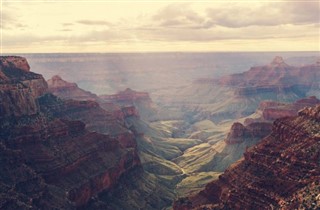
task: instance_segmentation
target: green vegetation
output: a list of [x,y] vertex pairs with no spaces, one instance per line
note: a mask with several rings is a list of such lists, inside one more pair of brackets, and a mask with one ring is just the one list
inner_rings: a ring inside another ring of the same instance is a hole
[[197,139],[178,138],[166,138],[168,139],[164,139],[163,142],[169,145],[175,146],[179,148],[180,151],[184,151],[189,148],[197,145],[201,143],[202,143],[202,141]]
[[214,180],[218,179],[218,176],[222,173],[216,172],[201,172],[199,173],[194,173],[190,175],[184,179],[177,185],[176,192],[178,197],[185,197],[189,195],[194,194],[200,191],[204,188],[206,184],[213,181]]
[[149,172],[152,173],[159,175],[180,175],[183,173],[179,166],[178,166],[174,163],[163,158],[155,156],[156,155],[151,155],[144,153],[141,152],[139,155],[144,169]]

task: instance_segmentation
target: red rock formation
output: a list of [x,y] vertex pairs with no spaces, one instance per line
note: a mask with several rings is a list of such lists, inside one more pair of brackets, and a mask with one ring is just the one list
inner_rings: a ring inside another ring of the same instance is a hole
[[305,96],[305,92],[307,92],[314,84],[319,84],[320,78],[320,65],[318,64],[309,65],[301,67],[290,66],[284,62],[284,61],[281,57],[277,56],[269,65],[253,67],[249,70],[243,73],[229,75],[221,78],[215,81],[215,83],[228,86],[237,87],[235,94],[239,96],[245,96],[257,94],[268,93],[285,93],[292,92],[298,95]]
[[31,72],[29,72],[25,58],[11,56],[5,57],[0,57],[0,99],[1,97],[0,106],[0,117],[13,116],[19,116],[33,114],[37,113],[40,110],[35,99],[47,91],[47,85],[45,81],[42,76]]
[[[70,100],[64,101],[52,95],[48,94],[44,96],[39,98],[39,103],[42,111],[48,114],[48,115],[63,119],[70,120],[79,120],[85,123],[88,130],[108,135],[118,139],[122,146],[127,147],[132,144],[134,148],[136,144],[134,134],[129,130],[126,127],[124,120],[125,117],[127,117],[126,111],[120,109],[117,111],[110,112],[105,110],[101,108],[97,102],[93,101],[78,101]],[[122,136],[126,136],[127,140],[121,140]],[[133,106],[132,110],[136,110]]]
[[105,95],[97,96],[88,91],[83,90],[78,87],[76,83],[70,83],[62,79],[60,76],[56,75],[47,81],[49,86],[49,92],[61,98],[66,99],[80,100],[81,101],[86,100],[90,100],[99,102],[100,106],[115,117],[120,120],[124,120],[124,117],[134,116],[141,117],[138,110],[142,110],[142,118],[147,119],[155,118],[156,113],[153,102],[151,100],[148,93],[144,92],[139,92],[132,90],[129,88],[116,94],[112,95]]
[[[39,126],[37,121],[24,126],[15,126],[16,133],[11,133],[10,139],[5,139],[6,144],[11,148],[20,150],[27,162],[29,167],[33,168],[37,174],[41,175],[47,184],[53,185],[65,190],[69,194],[67,198],[78,206],[86,204],[91,197],[104,190],[109,189],[115,185],[122,174],[139,165],[140,163],[134,144],[126,145],[128,149],[121,146],[119,139],[101,134],[89,132],[84,129],[85,125],[78,121],[64,121],[58,119],[49,122],[44,126]],[[122,136],[120,140],[130,142],[130,138],[126,136]]]
[[275,67],[289,67],[289,65],[285,63],[282,57],[280,56],[276,56],[270,64],[270,66]]
[[221,175],[218,180],[207,185],[205,189],[198,194],[175,202],[174,209],[178,210],[183,209],[316,209],[318,205],[316,199],[317,194],[320,193],[319,185],[320,175],[319,165],[320,149],[320,104],[315,107],[302,109],[298,116],[279,119],[274,122],[272,134],[265,138],[257,145],[247,150],[244,155],[244,159],[234,164]]
[[16,56],[2,56],[0,59],[0,64],[1,68],[11,68],[13,67],[19,69],[23,71],[28,72],[30,71],[30,67],[26,59],[22,57]]
[[237,122],[233,124],[227,137],[225,140],[226,143],[229,144],[241,143],[242,142],[246,139],[244,138],[248,138],[250,134],[249,133],[248,129],[244,128],[246,127],[240,123]]
[[[7,148],[1,141],[0,144],[0,209],[31,209],[36,206],[40,209],[73,209],[71,204],[67,199],[63,197],[64,192],[57,191],[54,186],[46,184],[44,179],[25,163],[25,159],[20,150],[15,150]],[[57,195],[59,195],[61,200],[57,199]],[[56,190],[54,195],[51,190]]]
[[126,89],[126,90],[118,92],[117,94],[111,95],[101,95],[100,97],[105,100],[107,101],[116,102],[121,103],[119,102],[127,103],[131,103],[134,101],[143,99],[150,100],[149,94],[146,92],[138,92],[133,90],[129,88]]
[[[19,57],[1,57],[0,70],[1,75],[0,88],[0,152],[0,208],[9,209],[71,209],[85,205],[94,196],[103,191],[111,190],[117,183],[121,176],[133,169],[141,166],[137,151],[135,137],[133,133],[125,127],[121,119],[117,119],[111,114],[101,108],[97,102],[91,101],[77,101],[71,100],[65,101],[47,93],[47,85],[42,76],[25,70],[24,58],[20,63]],[[100,130],[105,134],[93,132]],[[87,128],[83,122],[88,122]]]
[[70,83],[64,80],[60,77],[60,76],[56,75],[47,81],[49,88],[49,92],[61,98],[65,99],[84,100],[91,100],[95,101],[98,100],[98,96],[88,91],[86,91],[78,87],[79,86],[75,83]]
[[247,140],[257,140],[265,137],[271,133],[272,129],[272,125],[271,123],[261,122],[255,122],[245,126],[240,123],[234,123],[231,128],[229,133],[225,141],[228,144],[232,144],[241,143]]
[[277,56],[269,65],[253,67],[249,70],[243,73],[226,76],[219,79],[219,83],[223,85],[227,85],[245,87],[255,86],[257,87],[270,86],[274,85],[278,86],[280,85],[284,87],[296,84],[301,84],[310,85],[310,83],[318,82],[318,79],[320,76],[319,70],[320,66],[317,64],[300,67],[288,66],[281,57]]
[[[190,90],[191,94],[181,92],[181,95],[185,95],[183,101],[188,102],[183,104],[179,101],[181,97],[177,95],[177,99],[172,100],[171,105],[179,108],[185,112],[186,110],[194,113],[192,117],[198,120],[209,119],[217,123],[227,119],[232,119],[245,117],[254,113],[258,107],[260,102],[266,100],[272,100],[282,102],[291,103],[299,99],[314,95],[318,96],[320,89],[320,66],[318,61],[316,64],[301,66],[291,66],[285,63],[281,57],[276,57],[270,64],[262,66],[253,67],[244,72],[230,75],[215,79],[206,78],[195,81],[195,90],[201,88],[202,92]],[[277,115],[287,116],[292,114],[294,111],[285,110],[286,113],[279,112]],[[222,89],[219,92],[225,91],[227,96],[224,99],[222,94],[215,94],[215,89]],[[208,91],[217,97],[222,98],[218,100],[212,99],[207,94]],[[198,98],[203,98],[204,102],[197,102]],[[220,108],[214,109],[211,107],[218,107]],[[198,92],[203,96],[198,96]],[[194,100],[195,93],[197,95]]]
[[279,118],[283,117],[296,116],[299,110],[307,106],[310,107],[314,106],[320,103],[320,100],[313,96],[312,97],[301,99],[291,104],[284,103],[270,102],[262,102],[259,107],[258,109],[262,112],[262,118],[263,120],[272,121]]
[[137,110],[132,110],[130,111],[134,111],[136,115],[139,115],[142,119],[152,121],[156,119],[157,119],[157,112],[153,103],[148,93],[146,92],[139,92],[132,90],[128,87],[126,90],[118,92],[117,94],[111,95],[103,95],[99,96],[104,102],[111,103],[118,105],[125,108],[122,110],[129,111],[131,108],[128,107],[136,107]]

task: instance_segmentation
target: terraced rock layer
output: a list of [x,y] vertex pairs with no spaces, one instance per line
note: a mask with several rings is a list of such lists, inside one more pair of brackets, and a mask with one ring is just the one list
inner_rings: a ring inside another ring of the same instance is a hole
[[[88,101],[64,101],[48,93],[48,88],[47,84],[41,75],[30,72],[26,60],[20,57],[0,57],[0,151],[0,209],[72,209],[84,206],[95,196],[99,193],[112,190],[118,183],[120,177],[141,166],[139,157],[137,153],[136,143],[134,134],[124,126],[123,119],[124,113],[115,116],[99,107],[96,102]],[[87,129],[85,123],[89,123]]]
[[234,164],[221,175],[218,180],[207,185],[205,189],[198,194],[192,197],[181,199],[175,202],[174,209],[178,210],[185,209],[293,209],[315,209],[320,203],[317,197],[320,192],[320,184],[319,186],[320,175],[320,105],[313,108],[306,108],[299,112],[298,117],[289,117],[276,120],[273,125],[273,130],[271,134],[265,138],[257,145],[247,150],[244,155],[244,159]]

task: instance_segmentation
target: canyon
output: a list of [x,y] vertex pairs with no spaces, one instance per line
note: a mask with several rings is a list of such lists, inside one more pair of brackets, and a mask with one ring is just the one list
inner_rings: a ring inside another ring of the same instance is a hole
[[258,144],[246,150],[244,154],[244,158],[235,163],[222,174],[217,181],[212,182],[207,185],[205,189],[196,195],[178,200],[174,205],[174,209],[251,209],[255,208],[264,209],[316,209],[320,203],[316,198],[320,192],[319,184],[320,174],[319,168],[320,128],[320,105],[313,108],[305,108],[300,111],[298,116],[281,118],[274,122],[271,134],[266,137]]
[[[316,169],[316,162],[306,165],[303,160],[306,156],[295,156],[299,149],[314,152],[312,158],[316,160],[317,156],[319,123],[319,61],[311,65],[295,66],[287,65],[282,57],[275,57],[270,64],[253,67],[244,72],[216,78],[197,79],[187,86],[180,87],[153,89],[151,93],[125,88],[119,85],[116,91],[95,94],[55,74],[46,81],[42,75],[31,72],[26,58],[15,56],[2,56],[0,62],[0,121],[1,177],[1,208],[6,209],[58,208],[63,209],[169,209],[174,204],[175,209],[211,209],[228,208],[239,209],[239,205],[249,209],[255,205],[266,209],[265,203],[278,207],[289,208],[302,205],[301,197],[310,199],[304,203],[311,208],[318,185],[315,181],[319,176]],[[288,185],[292,190],[285,197],[266,183],[273,181],[279,183],[281,178],[269,181],[264,177],[271,173],[286,176],[290,173],[295,174]],[[296,179],[301,176],[296,170],[301,164],[308,175],[303,181]],[[258,181],[252,184],[247,183],[246,176]],[[302,193],[307,187],[312,193],[307,195]],[[286,164],[286,170],[280,170],[280,164]],[[274,168],[262,168],[274,163]],[[256,204],[250,204],[252,199],[257,199]],[[243,196],[248,200],[242,201],[238,199]],[[283,152],[289,155],[277,157]],[[98,58],[89,62],[100,62]],[[82,58],[71,62],[82,62]],[[294,139],[291,147],[290,138]],[[251,197],[256,193],[258,197]]]
[[[111,118],[109,113],[99,107],[98,103],[92,102],[64,101],[50,94],[47,84],[42,76],[29,71],[28,66],[24,58],[14,57],[2,57],[0,65],[1,75],[1,85],[0,89],[1,99],[0,109],[1,113],[0,124],[1,132],[0,136],[1,142],[1,195],[1,209],[30,209],[35,208],[46,209],[50,208],[69,209],[84,206],[94,196],[103,191],[112,189],[119,180],[122,175],[141,166],[134,134],[119,121],[112,120],[112,128],[106,126]],[[89,129],[83,121],[87,112],[96,113],[95,117],[88,119]],[[104,134],[91,131],[98,127],[101,122],[110,130],[103,129]],[[69,116],[64,115],[69,112]]]

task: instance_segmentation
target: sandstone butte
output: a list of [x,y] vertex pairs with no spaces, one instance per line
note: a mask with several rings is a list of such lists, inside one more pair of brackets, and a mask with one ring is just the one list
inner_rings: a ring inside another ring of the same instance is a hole
[[229,75],[216,79],[209,79],[205,78],[196,80],[195,83],[209,83],[236,88],[235,95],[242,96],[247,96],[260,94],[265,93],[280,93],[293,92],[301,97],[305,97],[305,92],[311,89],[315,86],[319,86],[320,70],[320,61],[318,61],[314,64],[302,66],[300,67],[287,65],[281,56],[276,56],[268,65],[258,66],[251,67],[249,70],[242,73],[238,73]]
[[95,101],[98,100],[98,96],[88,91],[86,91],[78,87],[79,86],[75,83],[71,83],[64,80],[58,75],[56,75],[47,81],[47,83],[49,88],[49,92],[61,98],[65,99],[84,100],[91,100]]
[[117,94],[111,95],[101,95],[100,97],[104,99],[105,100],[114,101],[119,103],[123,101],[125,103],[132,103],[133,101],[145,99],[149,100],[150,98],[148,93],[146,92],[138,92],[133,90],[129,88],[128,88],[123,91],[119,91]]
[[[285,117],[277,120],[273,123],[272,132],[259,143],[246,151],[243,158],[229,167],[217,180],[210,183],[198,194],[185,198],[181,198],[174,203],[174,210],[201,209],[287,209],[317,209],[320,205],[319,195],[320,189],[320,105],[310,108],[305,108],[298,112],[298,116]],[[235,128],[243,128],[242,126],[236,125]]]
[[136,114],[140,116],[143,120],[149,121],[153,121],[157,119],[158,119],[156,107],[149,95],[149,93],[136,91],[129,88],[128,88],[123,91],[119,91],[117,94],[109,95],[101,95],[99,96],[101,105],[102,104],[109,103],[115,104],[122,107],[127,109],[127,113],[128,113],[134,110],[129,110],[135,107],[137,112]]
[[124,126],[123,118],[129,113],[119,111],[115,113],[104,110],[94,101],[63,100],[49,93],[48,85],[41,75],[30,72],[30,68],[25,58],[14,56],[0,57],[0,158],[0,209],[75,209],[86,205],[89,200],[100,192],[112,190],[119,180],[120,176],[125,174],[132,170],[141,168],[140,160],[137,153],[136,143],[134,134]]
[[318,62],[315,64],[303,66],[301,67],[291,66],[285,63],[282,57],[276,56],[270,64],[268,65],[251,67],[248,71],[241,73],[234,74],[226,76],[219,78],[217,82],[222,85],[225,85],[241,87],[259,87],[261,88],[269,86],[281,86],[284,88],[294,85],[305,86],[311,85],[313,83],[318,82],[317,79],[320,73],[319,70],[320,63]]

